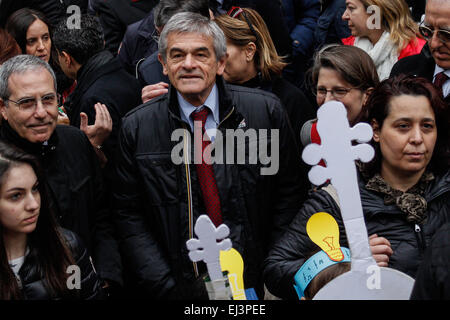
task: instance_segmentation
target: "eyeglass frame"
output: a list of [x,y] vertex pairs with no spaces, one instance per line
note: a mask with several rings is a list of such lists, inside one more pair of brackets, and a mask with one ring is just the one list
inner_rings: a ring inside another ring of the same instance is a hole
[[[441,29],[431,29],[430,27],[426,26],[424,22],[422,22],[419,26],[419,31],[422,36],[428,41],[432,39],[434,35],[435,32],[437,32],[437,38],[443,43],[445,43],[450,42],[450,32],[449,30]],[[426,37],[422,31],[422,29],[426,29],[430,31],[432,33],[431,37]],[[444,40],[443,38],[438,35],[443,33],[446,34],[448,34],[448,40]]]
[[319,95],[317,92],[318,87],[315,87],[312,93],[313,93],[314,96],[326,97],[329,91],[335,99],[341,99],[345,97],[352,89],[360,89],[360,87],[348,87],[350,88],[343,87],[339,87],[339,89],[343,89],[347,92],[340,97],[337,97],[335,94],[335,89],[323,89],[327,92],[323,95]]
[[[38,99],[34,98],[22,98],[16,101],[7,98],[3,99],[5,101],[12,102],[16,104],[21,111],[25,112],[34,113],[37,107],[38,101],[39,99],[45,110],[46,108],[51,106],[46,106],[46,104],[41,100],[44,98],[50,95],[51,94],[46,94]],[[24,99],[34,100],[33,106],[29,108],[30,110],[22,108],[24,107],[19,104],[21,103],[21,100],[26,100]],[[56,99],[56,107],[60,106],[62,101],[61,100],[61,95],[58,93],[54,94],[52,93]]]
[[227,15],[233,18],[235,18],[237,19],[240,14],[243,14],[244,18],[246,21],[249,28],[255,37],[257,42],[261,43],[261,40],[259,36],[255,30],[252,24],[248,18],[246,12],[240,7],[236,6],[232,6],[227,13]]

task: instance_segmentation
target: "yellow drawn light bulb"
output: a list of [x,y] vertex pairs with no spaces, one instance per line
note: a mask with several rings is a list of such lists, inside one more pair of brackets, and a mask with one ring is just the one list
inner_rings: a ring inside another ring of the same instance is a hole
[[244,265],[243,260],[241,256],[238,251],[233,248],[229,250],[225,251],[220,251],[220,262],[222,271],[228,271],[228,277],[233,297],[233,300],[246,300],[245,290],[244,286],[243,275]]
[[336,261],[340,261],[344,259],[344,256],[340,248],[339,239],[339,229],[338,225],[336,221],[330,214],[323,212],[318,212],[311,216],[307,223],[306,227],[307,233],[311,240],[319,246],[328,256],[331,260]]

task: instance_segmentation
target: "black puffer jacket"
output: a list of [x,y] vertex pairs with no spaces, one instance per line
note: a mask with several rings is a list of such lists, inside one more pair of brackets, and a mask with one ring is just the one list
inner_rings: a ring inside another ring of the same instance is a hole
[[21,138],[9,125],[5,119],[0,127],[0,139],[36,156],[40,161],[45,171],[47,180],[51,206],[61,226],[75,232],[82,239],[94,261],[95,266],[100,278],[111,280],[117,283],[121,283],[121,262],[110,214],[107,205],[107,197],[97,157],[89,141],[84,133],[78,129],[71,126],[58,125],[49,140],[47,145],[30,143],[29,141]]
[[425,257],[417,273],[417,276],[411,296],[411,300],[450,300],[450,224],[448,223],[441,227],[433,238],[431,243],[427,250]]
[[[90,258],[86,249],[77,235],[66,229],[61,229],[62,234],[66,240],[71,251],[76,265],[80,268],[81,274],[81,283],[77,298],[84,300],[99,299],[104,298],[104,294],[101,288],[99,279],[91,263]],[[30,252],[26,257],[24,263],[19,271],[19,276],[21,280],[22,288],[22,292],[25,300],[58,300],[62,297],[54,297],[47,289],[39,272],[36,262],[39,257],[32,248]]]
[[[175,165],[171,159],[171,152],[180,141],[171,141],[171,136],[175,129],[189,126],[181,120],[176,91],[171,87],[168,94],[158,97],[128,113],[124,118],[119,140],[119,154],[117,160],[117,178],[114,195],[115,201],[117,225],[121,242],[124,264],[129,265],[137,284],[148,298],[178,298],[193,299],[205,296],[195,284],[196,276],[186,248],[186,241],[194,236],[189,228],[190,222],[194,223],[198,216],[205,213],[195,165]],[[279,129],[279,170],[277,175],[260,175],[261,164],[213,164],[220,198],[224,223],[230,228],[233,247],[242,254],[245,267],[244,276],[246,288],[255,288],[262,298],[262,273],[261,264],[267,253],[270,245],[282,234],[300,207],[304,194],[299,184],[301,180],[298,173],[300,157],[295,151],[292,132],[278,98],[270,93],[254,89],[225,85],[222,78],[218,77],[220,131],[226,141],[225,130],[241,127],[259,129]],[[190,215],[188,202],[190,190],[192,192],[193,210]],[[268,136],[268,150],[274,140]],[[191,176],[188,180],[186,172]]]
[[[359,183],[361,198],[366,225],[369,235],[376,234],[390,241],[393,253],[389,260],[389,267],[399,270],[415,278],[419,265],[423,258],[425,250],[432,237],[442,224],[450,221],[450,175],[448,171],[446,174],[432,181],[424,194],[428,204],[427,218],[424,224],[418,225],[407,222],[406,217],[395,205],[388,206],[384,204],[383,195],[366,189],[362,178]],[[341,246],[348,247],[344,228],[339,208],[336,203],[326,191],[320,190],[312,193],[299,212],[282,238],[272,249],[264,263],[264,274],[265,282],[270,292],[277,296],[285,298],[296,298],[293,283],[294,276],[304,262],[306,256],[318,248],[311,240],[306,233],[306,223],[313,213],[324,211],[332,215],[336,220],[339,226]]]

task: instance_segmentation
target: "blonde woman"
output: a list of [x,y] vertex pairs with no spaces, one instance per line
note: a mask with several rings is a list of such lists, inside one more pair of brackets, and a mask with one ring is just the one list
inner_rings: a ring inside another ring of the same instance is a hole
[[420,52],[426,41],[418,37],[418,27],[412,18],[409,10],[404,0],[346,0],[346,9],[342,17],[343,21],[347,21],[352,34],[351,36],[342,40],[344,44],[357,46],[367,52],[371,57],[376,65],[378,74],[381,80],[388,78],[393,65],[400,59]]
[[301,127],[307,120],[312,119],[315,115],[314,109],[300,89],[281,77],[282,69],[287,65],[277,53],[265,23],[259,14],[254,10],[247,8],[234,7],[225,15],[216,17],[215,21],[224,33],[227,41],[227,60],[223,77],[227,82],[247,87],[256,88],[273,93],[280,99],[287,112],[289,119],[294,130],[296,140],[299,144],[299,135]]

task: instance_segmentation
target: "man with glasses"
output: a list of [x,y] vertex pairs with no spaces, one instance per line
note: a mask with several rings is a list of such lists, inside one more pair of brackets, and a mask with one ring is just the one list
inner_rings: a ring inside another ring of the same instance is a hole
[[85,134],[75,127],[64,125],[57,125],[58,109],[58,100],[55,74],[48,64],[35,56],[27,55],[19,55],[8,60],[0,68],[0,109],[3,119],[0,129],[0,139],[36,156],[39,160],[45,172],[50,199],[50,205],[61,226],[78,234],[88,249],[100,278],[110,283],[121,283],[121,263],[116,241],[113,236],[113,229],[109,219],[109,212],[98,159],[91,144]]
[[391,77],[401,73],[412,74],[426,78],[434,83],[440,89],[443,96],[447,102],[450,102],[449,94],[450,92],[450,83],[449,79],[450,75],[450,1],[446,0],[428,0],[426,5],[425,14],[425,19],[420,25],[419,30],[423,37],[427,40],[427,44],[420,54],[412,56],[399,60],[394,66],[391,72]]

